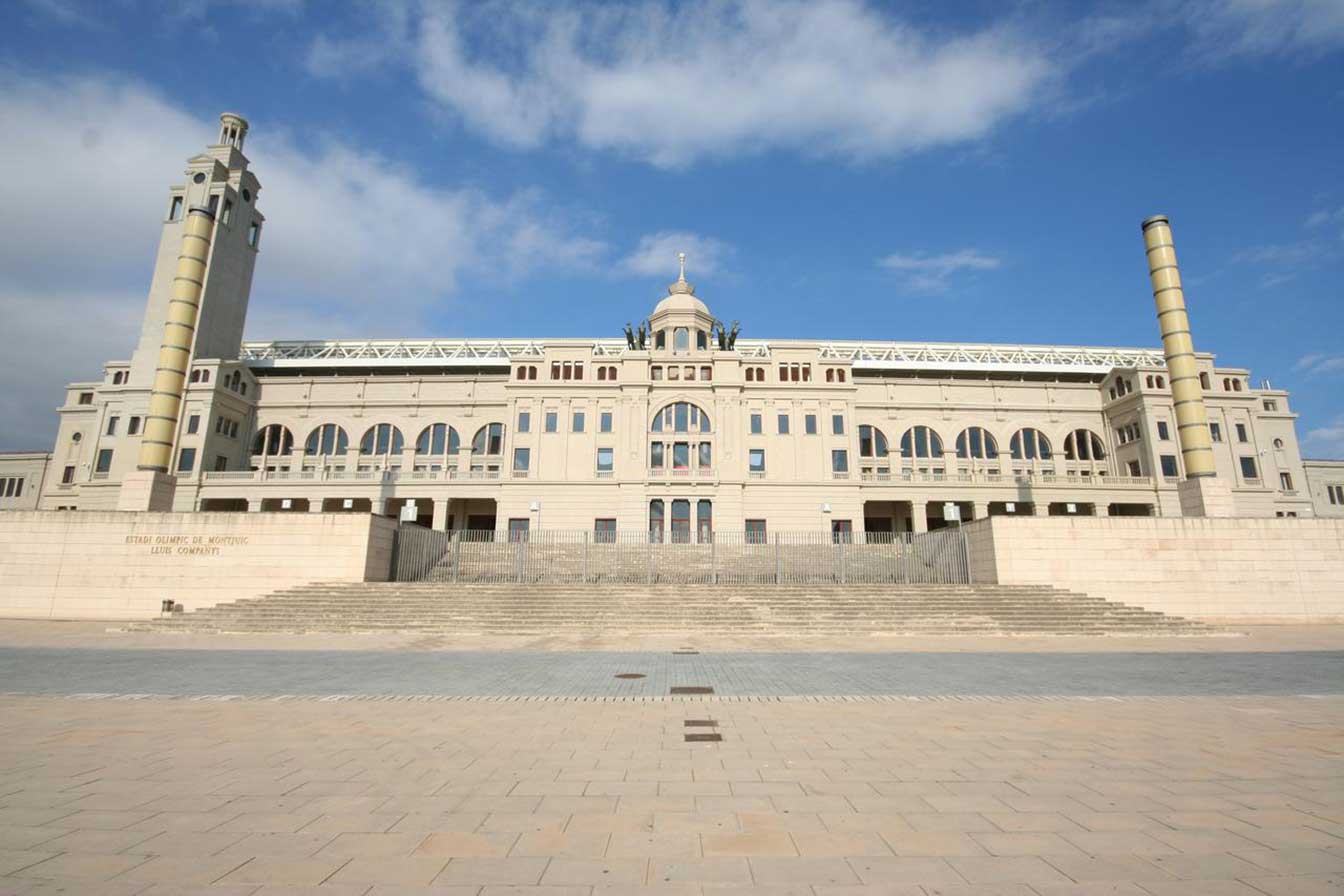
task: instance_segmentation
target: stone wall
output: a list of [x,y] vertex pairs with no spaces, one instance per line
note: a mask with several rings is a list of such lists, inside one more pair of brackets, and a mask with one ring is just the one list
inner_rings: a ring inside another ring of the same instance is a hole
[[388,577],[395,520],[356,514],[289,514],[69,512],[32,512],[0,513],[0,615],[12,617],[133,619],[157,616],[163,600],[171,599],[192,610],[309,582],[383,580]]
[[1047,584],[1156,610],[1205,620],[1276,622],[1344,621],[1344,521],[1316,519],[1251,519],[996,517],[965,525],[972,557],[972,574],[976,583]]

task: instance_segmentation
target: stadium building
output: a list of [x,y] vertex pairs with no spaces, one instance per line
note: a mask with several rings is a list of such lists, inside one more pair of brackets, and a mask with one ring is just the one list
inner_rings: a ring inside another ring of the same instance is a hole
[[[243,153],[247,122],[225,113],[218,142],[187,161],[185,179],[167,190],[159,248],[140,337],[129,360],[108,361],[101,380],[68,385],[52,451],[0,457],[0,508],[115,510],[122,481],[142,465],[146,447],[159,452],[177,482],[171,509],[274,513],[367,512],[411,519],[440,530],[581,529],[596,533],[636,529],[666,541],[705,541],[715,529],[764,538],[773,531],[832,531],[842,538],[928,530],[993,515],[1180,516],[1178,485],[1185,475],[1168,365],[1161,349],[776,339],[731,320],[731,297],[712,310],[682,272],[638,325],[612,320],[610,333],[591,338],[242,341],[254,265],[266,244],[260,184]],[[1313,516],[1312,494],[1344,496],[1307,483],[1288,394],[1200,352],[1195,357],[1217,477],[1230,487],[1235,516]],[[167,415],[150,407],[173,327],[186,338],[180,407]],[[184,235],[209,249],[202,257],[194,328],[176,320]]]

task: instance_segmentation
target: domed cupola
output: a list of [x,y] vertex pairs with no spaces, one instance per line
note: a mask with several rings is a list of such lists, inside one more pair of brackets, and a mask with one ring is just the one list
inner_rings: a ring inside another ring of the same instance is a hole
[[678,253],[680,268],[678,280],[667,287],[668,295],[660,301],[649,318],[654,351],[669,350],[677,353],[711,349],[713,345],[713,329],[715,319],[704,302],[695,296],[695,286],[685,278],[685,253]]

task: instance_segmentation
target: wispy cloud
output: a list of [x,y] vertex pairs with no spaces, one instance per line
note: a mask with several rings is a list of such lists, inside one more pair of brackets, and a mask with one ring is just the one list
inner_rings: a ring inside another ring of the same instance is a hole
[[1344,5],[1337,0],[1179,0],[1169,6],[1192,33],[1196,51],[1207,57],[1218,58],[1279,55],[1318,55],[1344,47]]
[[504,145],[528,148],[568,140],[591,149],[613,150],[668,168],[705,158],[742,155],[781,149],[848,158],[888,157],[911,151],[977,140],[1030,107],[1058,71],[1028,30],[1000,24],[948,34],[913,25],[861,0],[697,0],[675,5],[650,0],[621,4],[587,2],[533,5],[494,2],[398,5],[365,36],[321,35],[311,46],[306,64],[313,74],[332,75],[404,59],[415,71],[421,88],[441,109],[470,130]]
[[933,256],[922,252],[908,253],[900,252],[889,255],[879,260],[879,266],[902,273],[904,286],[912,291],[927,292],[943,292],[949,288],[952,278],[960,272],[992,270],[1001,267],[1001,259],[986,255],[976,249],[967,248]]
[[643,236],[634,250],[618,262],[621,268],[631,273],[647,276],[663,275],[674,276],[678,268],[677,253],[685,252],[687,256],[688,279],[720,272],[722,264],[733,251],[731,246],[721,240],[688,231],[661,231]]
[[1325,426],[1309,430],[1302,439],[1302,454],[1307,457],[1328,458],[1344,458],[1344,417],[1336,417],[1333,421]]
[[1314,375],[1344,372],[1344,355],[1333,355],[1326,353],[1312,353],[1299,358],[1294,365],[1294,369],[1308,375]]

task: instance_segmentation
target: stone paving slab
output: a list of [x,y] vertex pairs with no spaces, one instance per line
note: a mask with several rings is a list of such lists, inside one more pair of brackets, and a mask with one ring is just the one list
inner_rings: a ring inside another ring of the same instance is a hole
[[[684,698],[652,701],[547,699],[84,699],[0,696],[0,894],[455,894],[528,896],[642,894],[853,896],[860,894],[1086,894],[1295,896],[1344,892],[1344,697],[983,698],[979,699]],[[721,742],[687,743],[688,721],[713,721]]]
[[25,648],[0,648],[0,692],[43,694],[108,693],[170,695],[420,695],[510,697],[663,697],[678,687],[709,687],[716,696],[786,696],[951,695],[1040,696],[1320,695],[1344,693],[1344,651],[1140,653],[850,653],[846,652],[746,653],[475,651],[422,652],[350,651],[257,651]]

